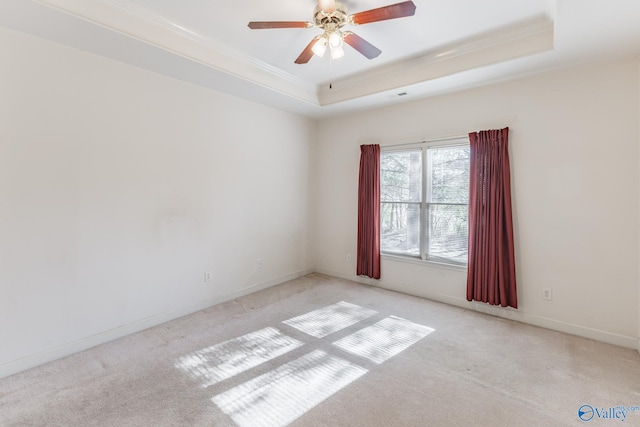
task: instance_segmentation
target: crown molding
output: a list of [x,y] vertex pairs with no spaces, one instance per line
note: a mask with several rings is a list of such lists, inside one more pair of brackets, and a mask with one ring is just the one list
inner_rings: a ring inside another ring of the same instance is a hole
[[36,0],[36,2],[160,48],[180,56],[257,85],[268,88],[277,92],[299,100],[318,105],[317,95],[309,84],[294,76],[278,68],[241,53],[229,46],[206,36],[194,29],[149,10],[132,0]]
[[543,16],[495,31],[483,34],[427,52],[419,56],[377,68],[368,72],[333,81],[332,88],[322,85],[317,88],[318,98],[321,106],[334,104],[381,92],[392,90],[451,75],[461,72],[533,54],[552,50],[554,46],[554,23],[548,17]]

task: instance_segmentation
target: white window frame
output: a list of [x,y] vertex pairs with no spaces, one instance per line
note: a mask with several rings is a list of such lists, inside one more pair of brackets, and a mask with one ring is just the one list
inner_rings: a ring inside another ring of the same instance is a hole
[[381,251],[381,255],[386,258],[409,262],[430,263],[454,267],[467,267],[467,262],[459,262],[449,259],[428,256],[430,227],[429,220],[430,210],[431,206],[438,205],[454,205],[469,206],[469,204],[459,203],[436,203],[428,202],[431,195],[427,193],[431,190],[430,180],[432,175],[429,169],[428,157],[428,149],[439,148],[458,147],[462,146],[469,147],[470,142],[467,136],[462,137],[457,137],[412,143],[381,146],[381,151],[386,152],[416,150],[421,149],[422,173],[422,185],[420,207],[420,257],[397,253]]

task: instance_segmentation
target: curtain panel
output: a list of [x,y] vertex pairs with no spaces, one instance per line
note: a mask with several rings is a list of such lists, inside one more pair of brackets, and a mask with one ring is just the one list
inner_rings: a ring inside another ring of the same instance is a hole
[[500,130],[490,130],[470,133],[470,187],[469,210],[469,251],[467,285],[467,300],[517,308],[516,280],[510,178],[510,167],[508,149],[508,127]]
[[376,279],[380,279],[380,145],[374,144],[372,145],[361,145],[361,152],[358,191],[358,229],[357,252],[357,275],[363,275]]

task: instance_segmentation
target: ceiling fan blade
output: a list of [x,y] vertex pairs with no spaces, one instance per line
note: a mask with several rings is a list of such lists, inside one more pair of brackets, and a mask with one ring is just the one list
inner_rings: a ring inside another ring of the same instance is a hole
[[335,0],[318,0],[318,5],[319,9],[326,13],[332,13],[336,11],[336,7]]
[[356,13],[349,17],[349,21],[356,25],[392,19],[403,17],[412,16],[414,15],[416,7],[412,0],[403,2],[378,8]]
[[372,59],[380,55],[381,51],[376,47],[358,35],[351,32],[346,32],[343,41],[348,44],[367,58]]
[[299,21],[251,21],[248,25],[249,28],[254,29],[267,29],[290,28],[309,28],[313,25],[309,22]]
[[314,53],[312,49],[314,45],[321,36],[315,36],[311,41],[306,47],[295,61],[296,64],[306,64],[313,57]]

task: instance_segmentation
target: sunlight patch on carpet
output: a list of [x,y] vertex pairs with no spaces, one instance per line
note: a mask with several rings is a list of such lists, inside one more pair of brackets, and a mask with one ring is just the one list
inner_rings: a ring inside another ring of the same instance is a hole
[[286,426],[332,395],[367,373],[366,369],[342,359],[328,354],[321,350],[316,350],[269,372],[244,383],[212,398],[212,401],[241,427],[272,426]]
[[215,345],[195,352],[180,358],[176,364],[177,367],[188,372],[194,377],[202,381],[203,387],[208,387],[252,368],[302,346],[304,343],[285,335],[276,328],[268,327]]
[[352,354],[364,357],[378,364],[382,363],[406,349],[431,333],[434,329],[408,321],[404,319],[392,316],[382,320],[375,324],[360,330],[333,343],[333,345]]
[[342,301],[340,302],[282,322],[316,338],[322,338],[332,333],[336,332],[377,314],[376,311],[353,304]]

